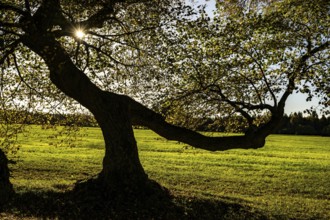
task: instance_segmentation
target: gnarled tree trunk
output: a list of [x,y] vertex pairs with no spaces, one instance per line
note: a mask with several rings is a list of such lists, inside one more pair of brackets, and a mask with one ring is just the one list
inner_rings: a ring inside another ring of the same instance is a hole
[[[105,142],[105,155],[103,161],[103,168],[99,176],[102,181],[111,187],[116,188],[131,188],[136,190],[144,186],[148,178],[144,171],[139,159],[137,146],[134,135],[131,122],[129,115],[127,103],[120,99],[120,98],[104,92],[103,95],[104,107],[99,109],[94,110],[94,114],[101,128]],[[110,108],[109,103],[112,103]]]
[[112,190],[119,189],[126,189],[133,190],[146,185],[148,181],[148,178],[144,171],[139,159],[136,141],[135,140],[129,113],[129,106],[128,99],[123,96],[108,92],[103,91],[94,85],[85,74],[74,65],[68,55],[54,39],[43,36],[40,39],[40,33],[34,36],[24,39],[24,43],[44,59],[50,71],[50,77],[53,83],[62,91],[67,95],[73,98],[92,112],[98,123],[103,133],[105,144],[105,155],[103,161],[103,168],[98,178],[98,182],[108,189]]

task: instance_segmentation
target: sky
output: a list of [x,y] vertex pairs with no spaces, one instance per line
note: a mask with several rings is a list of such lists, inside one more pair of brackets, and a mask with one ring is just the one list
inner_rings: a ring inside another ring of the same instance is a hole
[[[294,93],[288,97],[285,108],[285,113],[289,115],[290,113],[297,112],[303,112],[303,111],[312,107],[317,108],[319,100],[315,98],[312,99],[312,101],[306,102],[307,95],[299,93]],[[198,5],[206,5],[205,11],[210,15],[214,14],[213,13],[213,10],[215,10],[215,0],[186,0],[186,3],[191,4],[197,9]]]
[[318,104],[318,100],[315,99],[315,98],[310,102],[306,102],[307,95],[299,93],[297,94],[293,94],[287,98],[289,99],[286,102],[285,114],[289,114],[293,112],[303,112],[304,110],[309,108],[313,106],[313,107],[317,109]]

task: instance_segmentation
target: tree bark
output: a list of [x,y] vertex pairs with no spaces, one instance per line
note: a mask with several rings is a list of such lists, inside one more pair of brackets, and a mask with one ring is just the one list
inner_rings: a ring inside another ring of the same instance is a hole
[[10,199],[14,192],[13,187],[9,180],[10,174],[8,166],[8,160],[6,156],[2,150],[0,148],[0,207],[3,205]]
[[[131,188],[131,190],[136,190],[144,186],[148,178],[144,171],[139,159],[137,146],[128,112],[128,105],[121,99],[108,93],[103,93],[104,99],[104,106],[96,111],[94,111],[94,115],[100,126],[105,140],[105,155],[103,161],[103,168],[99,176],[104,183],[108,184],[112,187],[119,188]],[[110,108],[109,103],[112,103]]]

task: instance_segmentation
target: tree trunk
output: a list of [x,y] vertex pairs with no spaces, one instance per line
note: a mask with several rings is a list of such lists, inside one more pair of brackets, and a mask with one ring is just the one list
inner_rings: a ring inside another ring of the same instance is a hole
[[13,190],[12,184],[11,184],[9,179],[10,175],[8,165],[8,160],[6,156],[2,150],[0,148],[0,206],[5,204],[13,194],[14,191]]
[[105,142],[105,155],[103,161],[103,169],[99,175],[98,182],[110,190],[118,188],[118,190],[124,189],[136,189],[140,186],[145,185],[148,179],[140,162],[138,154],[137,145],[135,140],[129,113],[129,107],[126,96],[119,95],[112,93],[103,91],[93,84],[87,76],[73,64],[69,56],[53,38],[41,37],[39,33],[29,38],[25,39],[24,43],[44,59],[49,69],[51,81],[63,92],[77,101],[91,111],[96,119],[102,131]]
[[[103,168],[99,176],[99,177],[104,183],[113,188],[123,188],[132,190],[136,190],[145,185],[148,178],[144,171],[139,159],[137,146],[134,135],[129,115],[127,103],[122,100],[118,99],[119,98],[105,92],[103,98],[104,104],[103,108],[97,109],[94,114],[101,128],[105,142],[105,155],[103,161]],[[108,103],[112,103],[111,108],[108,107]]]

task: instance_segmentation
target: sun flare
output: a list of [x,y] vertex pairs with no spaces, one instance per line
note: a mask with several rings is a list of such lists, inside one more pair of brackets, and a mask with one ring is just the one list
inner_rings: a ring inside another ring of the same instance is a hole
[[85,35],[84,31],[81,29],[77,29],[75,32],[75,36],[80,39],[82,39]]

